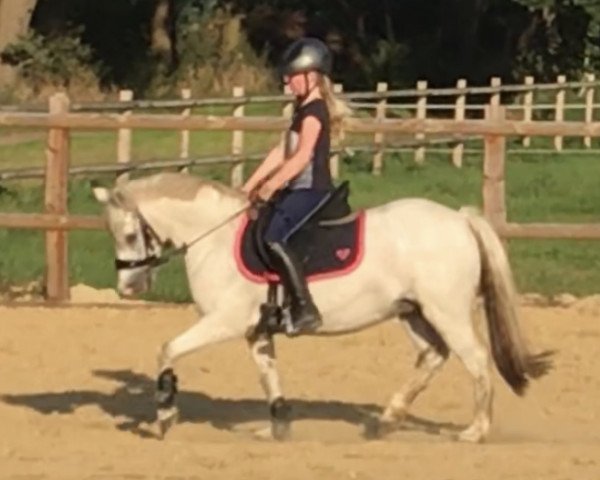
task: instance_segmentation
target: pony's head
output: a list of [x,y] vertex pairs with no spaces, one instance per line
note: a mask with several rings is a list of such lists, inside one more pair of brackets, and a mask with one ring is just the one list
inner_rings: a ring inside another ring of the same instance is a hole
[[150,289],[154,276],[154,271],[152,267],[156,265],[162,250],[161,242],[157,235],[141,216],[134,201],[127,193],[125,189],[118,185],[112,189],[97,186],[93,188],[94,195],[99,202],[104,205],[108,228],[114,240],[115,248],[115,264],[117,271],[117,287],[119,294],[125,297],[131,297],[145,292]]
[[97,186],[93,188],[94,195],[99,202],[104,205],[109,230],[113,237],[115,244],[116,258],[115,263],[118,274],[118,292],[124,296],[131,296],[145,292],[150,288],[153,278],[154,267],[162,263],[161,258],[163,247],[167,246],[182,247],[199,234],[213,226],[243,204],[246,200],[243,194],[223,185],[192,175],[180,173],[165,172],[128,181],[121,176],[114,188],[110,189]]

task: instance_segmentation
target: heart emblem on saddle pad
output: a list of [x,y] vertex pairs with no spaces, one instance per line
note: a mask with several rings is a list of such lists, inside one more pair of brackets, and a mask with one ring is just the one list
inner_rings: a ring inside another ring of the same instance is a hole
[[346,260],[350,255],[351,253],[351,249],[349,248],[341,248],[336,250],[335,254],[338,259],[342,261]]

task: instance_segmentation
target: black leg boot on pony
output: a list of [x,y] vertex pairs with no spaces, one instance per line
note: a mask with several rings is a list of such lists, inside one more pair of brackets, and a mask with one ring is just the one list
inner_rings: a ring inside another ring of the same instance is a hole
[[291,298],[290,311],[293,328],[293,332],[288,332],[288,336],[295,336],[300,334],[313,332],[321,326],[322,322],[321,316],[311,297],[303,271],[301,263],[299,261],[286,245],[276,242],[269,242],[268,246],[274,265],[281,278],[283,284],[288,291]]

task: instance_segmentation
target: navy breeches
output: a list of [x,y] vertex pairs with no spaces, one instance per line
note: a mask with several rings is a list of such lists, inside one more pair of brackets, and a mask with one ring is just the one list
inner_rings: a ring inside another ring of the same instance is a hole
[[308,189],[286,190],[277,200],[273,207],[274,211],[271,219],[265,231],[264,238],[267,242],[285,243],[289,238],[303,224],[306,217],[310,215],[328,193],[327,191]]

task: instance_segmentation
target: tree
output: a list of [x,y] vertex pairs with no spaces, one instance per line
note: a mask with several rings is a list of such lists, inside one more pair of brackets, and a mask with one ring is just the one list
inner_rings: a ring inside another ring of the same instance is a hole
[[[12,43],[28,31],[31,20],[37,1],[38,0],[0,0],[0,52],[9,44]],[[13,80],[15,73],[12,67],[0,64],[0,85],[5,85]]]
[[167,70],[174,68],[177,62],[176,35],[176,21],[175,4],[174,0],[156,0],[154,12],[151,24],[151,52]]
[[378,3],[368,0],[169,0],[0,0],[0,50],[30,27],[49,44],[76,35],[80,44],[91,52],[89,57],[102,86],[134,87],[140,93],[157,84],[169,86],[194,71],[215,84],[228,86],[229,80],[217,81],[220,76],[249,84],[253,82],[240,73],[247,69],[267,76],[264,59],[272,66],[276,64],[283,50],[294,39],[305,34],[324,39],[334,52],[334,79],[349,89],[372,88],[378,81],[387,81],[392,88],[413,85],[416,80],[427,79],[432,86],[451,85],[463,76],[471,84],[488,83],[491,76],[501,76],[507,81],[520,80],[523,75],[535,75],[538,79],[554,80],[558,73],[570,75],[600,67],[600,1],[594,0],[382,0]]
[[558,73],[565,74],[581,73],[582,70],[600,65],[600,46],[599,42],[600,26],[600,4],[595,0],[515,0],[530,9],[530,24],[521,37],[519,57],[521,66],[541,78],[549,80]]

